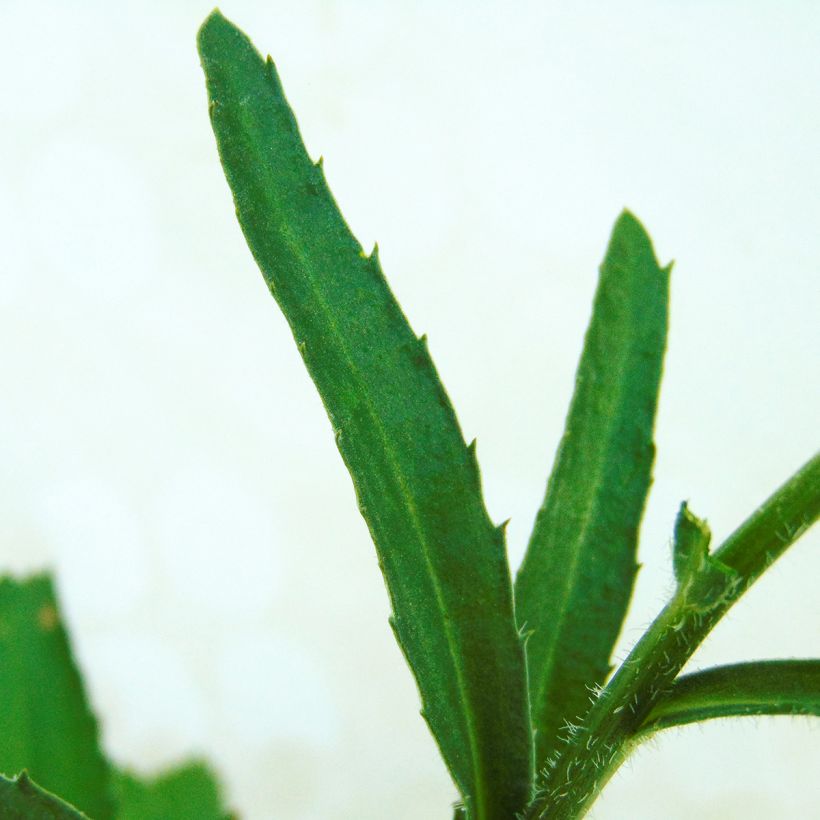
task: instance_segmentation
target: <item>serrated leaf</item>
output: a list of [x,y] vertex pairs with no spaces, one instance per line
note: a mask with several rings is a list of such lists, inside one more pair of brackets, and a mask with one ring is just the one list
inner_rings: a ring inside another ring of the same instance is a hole
[[50,577],[46,575],[37,575],[21,581],[6,577],[0,580],[0,772],[10,776],[26,769],[42,787],[60,796],[97,820],[113,816],[109,794],[109,771],[99,746],[97,723],[90,710],[80,674],[74,662]]
[[682,676],[675,681],[670,691],[659,700],[641,726],[638,735],[644,736],[665,728],[712,719],[741,716],[782,715],[809,715],[820,716],[820,659],[792,659],[748,662],[712,668]]
[[190,762],[165,772],[154,778],[145,779],[129,772],[118,772],[114,777],[114,793],[117,804],[116,820],[210,820],[226,820],[230,815],[224,810],[219,786],[215,776],[205,764]]
[[533,769],[523,653],[515,626],[503,532],[491,524],[484,506],[474,449],[466,447],[451,405],[438,378],[424,341],[415,336],[383,277],[376,253],[366,256],[345,223],[329,191],[321,167],[309,159],[271,59],[265,62],[244,35],[216,11],[201,27],[198,43],[209,94],[211,121],[242,229],[267,283],[290,324],[300,352],[330,416],[339,449],[352,477],[361,509],[374,540],[391,599],[395,633],[417,680],[425,715],[472,818],[508,820],[527,802]]
[[87,816],[53,794],[42,788],[32,781],[26,772],[22,772],[17,777],[10,779],[0,776],[0,816],[5,820],[88,820]]
[[536,762],[540,769],[557,748],[559,736],[589,708],[590,689],[602,684],[608,675],[610,656],[628,605],[635,576],[638,531],[650,483],[654,455],[653,430],[667,329],[669,267],[661,268],[656,261],[650,238],[634,216],[626,211],[617,219],[600,273],[592,315],[576,377],[575,391],[547,489],[515,586],[516,613],[520,627],[528,634],[527,651],[532,718],[536,731]]

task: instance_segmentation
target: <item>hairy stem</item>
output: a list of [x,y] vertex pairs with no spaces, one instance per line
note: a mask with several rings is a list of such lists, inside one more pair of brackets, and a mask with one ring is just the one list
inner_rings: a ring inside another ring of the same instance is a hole
[[820,659],[791,659],[783,660],[753,661],[715,667],[679,677],[670,690],[654,707],[640,729],[639,735],[642,740],[662,729],[717,718],[757,715],[820,715]]
[[527,820],[576,820],[584,815],[601,790],[638,741],[636,734],[653,708],[670,689],[678,673],[712,628],[768,566],[788,548],[820,515],[820,457],[818,453],[770,497],[732,535],[688,583],[680,585],[672,600],[661,612],[593,704],[581,726],[567,726],[567,746],[545,769],[535,798],[522,816]]

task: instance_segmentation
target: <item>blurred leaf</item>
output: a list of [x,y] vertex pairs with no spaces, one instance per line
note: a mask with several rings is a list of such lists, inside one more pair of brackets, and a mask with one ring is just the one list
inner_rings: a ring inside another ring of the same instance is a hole
[[243,33],[215,11],[200,28],[198,44],[207,83],[211,121],[242,229],[266,281],[292,328],[299,350],[325,404],[343,458],[353,478],[360,507],[374,539],[391,598],[394,630],[420,688],[424,713],[472,818],[509,820],[528,800],[532,775],[531,742],[523,651],[515,626],[503,530],[492,526],[483,503],[474,446],[466,447],[452,407],[433,366],[424,338],[417,338],[385,282],[376,253],[366,256],[346,225],[327,186],[321,166],[309,159],[271,59],[263,60]]
[[114,793],[118,806],[115,820],[207,820],[226,820],[228,813],[223,809],[219,786],[215,777],[205,764],[191,761],[149,780],[140,778],[129,772],[119,772],[114,777]]
[[29,778],[28,774],[24,771],[11,780],[0,776],[0,816],[5,820],[88,820],[85,815],[46,790],[41,788]]
[[608,675],[611,652],[625,616],[637,568],[636,559],[638,532],[650,483],[654,455],[653,430],[667,329],[669,268],[658,267],[650,239],[634,215],[625,212],[617,219],[600,273],[593,311],[576,377],[575,390],[555,462],[515,588],[517,621],[526,634],[532,720],[536,731],[536,762],[540,769],[557,748],[559,736],[568,722],[576,723],[589,707],[590,689],[601,685]]
[[90,710],[79,672],[75,665],[49,575],[37,575],[21,581],[6,577],[0,580],[0,772],[11,776],[25,769],[42,786],[78,807],[96,820],[103,820],[113,815],[109,792],[109,770],[99,747],[97,723]]

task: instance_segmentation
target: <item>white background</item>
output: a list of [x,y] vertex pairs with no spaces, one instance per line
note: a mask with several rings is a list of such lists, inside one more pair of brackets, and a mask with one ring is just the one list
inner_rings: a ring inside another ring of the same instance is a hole
[[[147,772],[194,752],[208,756],[222,774],[231,803],[247,818],[394,820],[448,819],[454,792],[418,710],[416,690],[387,624],[387,601],[373,552],[321,405],[240,235],[211,134],[193,37],[210,6],[194,2],[55,3],[2,1],[0,15],[0,565],[18,572],[52,564],[110,755]],[[670,343],[657,427],[659,454],[641,544],[642,572],[618,652],[621,658],[671,590],[668,534],[681,499],[709,519],[718,541],[816,449],[820,190],[820,9],[812,2],[473,3],[236,2],[221,9],[274,56],[311,153],[324,155],[329,183],[364,247],[378,239],[384,268],[416,331],[425,332],[468,439],[477,436],[489,507],[496,521],[508,518],[511,561],[519,562],[561,429],[601,256],[614,218],[627,205],[646,223],[663,263],[674,257]],[[599,820],[808,818],[820,803],[817,722],[773,719],[727,721],[668,733],[636,756],[611,784],[593,814]],[[718,628],[689,668],[742,659],[817,655],[820,649],[819,552],[816,532],[794,547]]]

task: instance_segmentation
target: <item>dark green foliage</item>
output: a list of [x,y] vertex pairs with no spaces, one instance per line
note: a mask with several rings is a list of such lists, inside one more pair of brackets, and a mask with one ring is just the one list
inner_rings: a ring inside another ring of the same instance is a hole
[[525,805],[530,793],[532,762],[523,650],[515,627],[503,529],[493,525],[484,509],[474,445],[466,446],[449,400],[437,376],[424,339],[415,335],[386,284],[375,252],[367,256],[348,229],[328,189],[321,167],[309,159],[271,59],[263,60],[246,37],[215,11],[200,29],[198,44],[207,82],[213,128],[242,229],[266,281],[291,326],[298,348],[326,406],[342,456],[351,474],[362,513],[370,528],[391,598],[394,631],[418,682],[426,718],[472,817],[507,820]]
[[526,631],[532,717],[536,735],[537,762],[540,768],[556,749],[567,723],[577,723],[589,706],[590,690],[603,684],[609,672],[611,652],[625,616],[637,568],[638,531],[650,483],[654,455],[653,430],[667,329],[669,269],[658,266],[648,235],[635,217],[625,211],[616,222],[603,264],[590,323],[576,377],[575,391],[547,490],[515,586],[518,623]]
[[22,582],[7,578],[0,579],[0,737],[0,772],[10,777],[26,769],[37,783],[98,820],[112,817],[114,808],[109,793],[109,770],[99,746],[97,723],[90,710],[79,673],[75,666],[50,577],[38,574]]
[[[378,552],[393,606],[393,628],[419,684],[426,717],[463,798],[455,820],[511,819],[527,797],[533,751],[527,717],[527,677],[538,766],[548,762],[523,818],[580,818],[641,735],[643,721],[684,720],[707,704],[712,713],[743,714],[743,696],[764,713],[814,710],[806,686],[813,685],[812,669],[789,667],[791,690],[776,698],[772,681],[755,680],[756,669],[675,682],[679,670],[707,633],[764,569],[816,519],[820,502],[817,457],[779,490],[713,555],[709,554],[709,528],[683,506],[676,525],[674,552],[677,593],[601,693],[635,578],[638,531],[651,480],[654,423],[667,329],[669,269],[659,267],[649,238],[636,218],[626,211],[617,220],[604,262],[563,438],[515,589],[517,625],[527,639],[526,676],[512,618],[510,586],[502,532],[490,524],[483,504],[474,447],[466,447],[423,338],[416,337],[391,294],[374,253],[367,256],[350,233],[326,185],[321,165],[308,157],[270,57],[264,62],[245,35],[215,11],[200,30],[198,43],[208,89],[211,121],[240,224],[265,280],[289,322],[301,354],[325,404]],[[727,691],[727,679],[737,685],[734,701]]]
[[[419,685],[424,713],[461,794],[453,820],[578,820],[634,746],[659,729],[707,719],[743,715],[820,715],[820,660],[784,660],[742,663],[678,677],[680,670],[711,629],[762,573],[820,517],[820,455],[816,455],[769,498],[712,554],[709,527],[683,504],[675,524],[673,548],[674,595],[605,686],[612,651],[634,583],[639,526],[651,481],[654,423],[667,329],[669,270],[657,264],[650,239],[637,219],[625,210],[617,221],[604,259],[566,426],[515,589],[516,613],[502,529],[491,524],[484,505],[474,444],[466,445],[425,343],[412,330],[383,277],[376,252],[366,255],[350,232],[328,190],[320,164],[309,160],[271,59],[263,60],[245,35],[215,11],[200,29],[198,40],[218,149],[248,244],[294,334],[300,352],[321,396],[377,550],[393,608],[391,624]],[[0,820],[82,820],[172,820],[228,820],[215,776],[202,763],[189,763],[145,781],[106,762],[48,575],[21,581],[0,578],[0,773]]]

